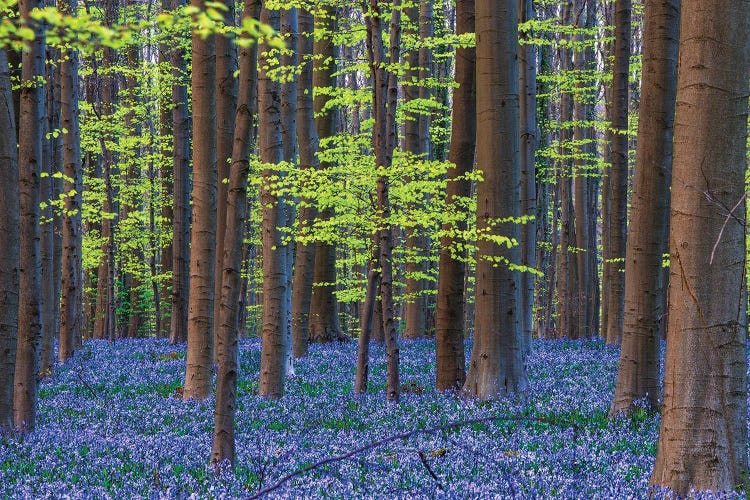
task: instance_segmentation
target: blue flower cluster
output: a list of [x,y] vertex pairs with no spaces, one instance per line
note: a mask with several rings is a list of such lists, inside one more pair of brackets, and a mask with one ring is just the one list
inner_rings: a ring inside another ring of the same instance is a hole
[[73,360],[41,384],[39,429],[22,440],[0,441],[0,498],[245,498],[272,484],[287,473],[378,439],[413,429],[428,429],[452,422],[496,416],[498,420],[464,425],[394,441],[298,476],[267,496],[271,497],[464,498],[640,498],[646,496],[657,440],[659,418],[640,411],[628,418],[607,419],[619,353],[600,342],[536,341],[528,361],[532,390],[525,400],[506,399],[490,402],[468,401],[434,391],[434,341],[402,341],[401,378],[407,390],[398,404],[385,402],[385,353],[381,346],[372,346],[371,391],[358,398],[352,392],[357,353],[355,343],[311,346],[311,356],[297,362],[296,376],[287,382],[287,394],[280,400],[267,400],[256,395],[261,345],[257,339],[241,341],[237,428],[237,472],[216,474],[209,465],[214,400],[184,402],[178,395],[184,375],[184,350],[158,340],[89,341]]

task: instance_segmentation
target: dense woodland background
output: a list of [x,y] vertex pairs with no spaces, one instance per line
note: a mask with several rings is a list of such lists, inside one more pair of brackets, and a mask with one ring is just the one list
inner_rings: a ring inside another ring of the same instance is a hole
[[[373,358],[385,362],[376,385],[392,404],[430,388],[486,402],[505,397],[534,401],[537,357],[552,345],[534,339],[602,340],[620,348],[616,384],[607,404],[610,416],[661,414],[661,432],[651,483],[685,493],[691,488],[730,491],[747,486],[746,176],[748,75],[750,71],[750,1],[676,0],[462,0],[185,2],[0,0],[0,312],[0,433],[5,437],[30,435],[40,421],[40,384],[64,378],[82,352],[108,364],[88,339],[145,339],[130,346],[156,361],[179,362],[185,378],[166,392],[189,401],[215,398],[211,463],[236,466],[238,387],[248,375],[258,380],[251,393],[282,401],[313,366],[305,357],[326,351],[331,368],[348,358],[353,374],[349,391],[366,397]],[[430,339],[408,344],[435,373],[431,382],[403,377],[402,339]],[[527,412],[522,405],[511,419],[577,427],[569,419]],[[243,368],[239,344],[260,355],[254,370]],[[183,355],[148,337],[187,345]],[[421,451],[418,456],[431,477],[444,489]],[[80,383],[98,397],[79,371]],[[664,371],[660,345],[667,341]]]

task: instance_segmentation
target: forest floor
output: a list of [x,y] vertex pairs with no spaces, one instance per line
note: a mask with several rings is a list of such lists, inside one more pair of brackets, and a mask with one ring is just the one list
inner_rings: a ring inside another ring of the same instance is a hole
[[272,497],[404,497],[629,498],[644,498],[655,455],[659,418],[639,411],[629,418],[608,419],[619,352],[598,341],[535,341],[529,363],[531,390],[525,401],[503,399],[482,404],[434,392],[434,341],[401,341],[401,380],[405,390],[399,404],[385,402],[385,356],[382,347],[373,346],[369,392],[360,398],[352,395],[357,343],[311,346],[309,358],[296,362],[296,375],[287,381],[287,393],[281,400],[269,400],[256,396],[261,344],[257,339],[241,341],[237,426],[237,474],[214,475],[209,464],[215,401],[185,402],[178,397],[184,374],[185,350],[156,340],[91,341],[41,386],[39,428],[21,441],[0,442],[0,497],[134,498],[247,497],[276,483],[285,474],[389,436],[413,430],[445,426],[450,423],[492,417],[497,420],[456,426],[392,441],[296,477],[267,496]]

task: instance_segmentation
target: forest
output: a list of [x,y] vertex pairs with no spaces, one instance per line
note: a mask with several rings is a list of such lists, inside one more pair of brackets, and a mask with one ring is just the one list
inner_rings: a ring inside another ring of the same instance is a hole
[[750,94],[750,0],[0,0],[0,498],[745,498],[750,493],[748,380],[747,271],[748,98]]

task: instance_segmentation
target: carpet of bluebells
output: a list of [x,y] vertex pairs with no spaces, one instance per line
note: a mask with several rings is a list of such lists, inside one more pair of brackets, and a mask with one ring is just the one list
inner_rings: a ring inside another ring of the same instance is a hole
[[434,341],[401,342],[401,377],[404,392],[399,404],[385,402],[385,355],[381,346],[373,346],[369,393],[358,398],[352,394],[357,344],[312,345],[309,358],[296,362],[296,375],[287,382],[287,393],[281,400],[269,400],[256,395],[261,346],[257,339],[241,341],[236,473],[215,474],[209,464],[214,400],[185,402],[179,397],[184,371],[184,349],[157,340],[91,341],[41,386],[38,430],[21,440],[0,441],[0,497],[45,498],[187,498],[248,497],[290,472],[388,436],[410,430],[438,427],[451,422],[497,416],[496,421],[463,425],[397,440],[298,476],[267,496],[272,497],[462,498],[471,497],[532,498],[644,498],[658,435],[658,418],[639,411],[629,418],[607,419],[619,352],[598,341],[535,341],[528,365],[532,390],[524,401],[505,399],[484,403],[464,400],[434,391]]

